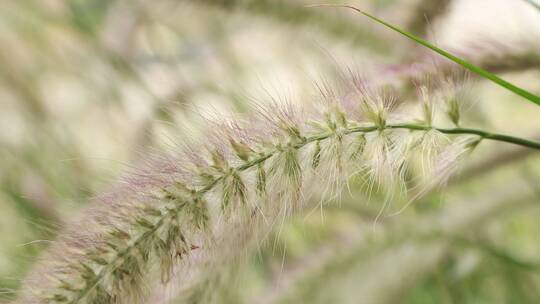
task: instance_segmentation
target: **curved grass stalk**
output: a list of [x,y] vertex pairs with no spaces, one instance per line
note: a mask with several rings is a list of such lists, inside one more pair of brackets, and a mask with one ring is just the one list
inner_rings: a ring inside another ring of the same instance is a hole
[[[336,291],[336,298],[331,299],[341,303],[353,303],[351,299],[364,299],[375,298],[384,303],[393,303],[397,301],[396,296],[402,301],[403,291],[409,288],[407,284],[426,276],[438,266],[451,246],[466,241],[459,236],[473,228],[480,229],[485,226],[486,220],[508,208],[519,209],[529,205],[533,196],[522,184],[515,183],[512,185],[519,189],[510,191],[504,187],[500,187],[497,194],[474,199],[481,204],[472,209],[468,201],[464,201],[456,206],[448,208],[450,212],[436,213],[426,216],[423,220],[427,225],[418,224],[414,226],[402,225],[388,225],[386,235],[375,242],[367,242],[363,239],[353,242],[343,244],[339,250],[332,250],[333,254],[327,256],[318,263],[304,269],[292,281],[287,289],[278,292],[271,290],[272,299],[268,302],[264,296],[260,303],[296,303],[300,302],[325,303],[318,296],[329,290]],[[538,266],[534,263],[519,260],[492,248],[479,248],[483,244],[460,244],[491,252],[485,252],[517,267]],[[352,292],[358,297],[340,298],[340,295],[351,295],[345,291]],[[371,279],[358,283],[358,277],[367,277]],[[354,287],[354,290],[343,290],[348,287]]]
[[[451,129],[433,128],[415,124],[396,124],[386,126],[387,129],[397,129],[420,130],[427,131],[434,129],[442,133],[451,134],[466,134],[477,135],[484,139],[487,139],[515,144],[534,149],[540,149],[540,142],[533,141],[517,137],[500,134],[495,134],[476,129],[455,128]],[[124,251],[119,252],[117,256],[110,264],[115,265],[119,259],[137,247],[137,245],[143,242],[163,224],[166,218],[179,211],[172,209],[157,222],[150,230],[143,234],[130,246]],[[253,167],[267,160],[280,151],[275,150],[237,167],[233,170],[244,171]],[[327,139],[336,134],[326,133],[322,133],[308,137],[293,147],[298,150],[310,143]],[[96,276],[91,285],[80,292],[78,296],[73,301],[69,302],[74,304],[88,293],[99,281],[106,273],[112,270],[105,268]],[[345,129],[344,134],[367,133],[381,130],[376,126],[369,126],[367,127],[354,127]],[[196,195],[203,195],[215,187],[222,178],[216,178],[214,182],[196,192]]]
[[[109,261],[107,264],[93,279],[89,280],[87,286],[78,292],[74,298],[67,303],[73,304],[77,303],[96,287],[105,276],[111,273],[115,270],[115,265],[119,264],[125,256],[128,256],[142,244],[152,238],[156,231],[161,228],[166,221],[182,210],[183,204],[176,208],[170,209],[164,214],[142,234],[130,245],[123,250],[117,252],[116,257]],[[480,130],[474,129],[456,128],[450,129],[434,128],[416,124],[389,124],[382,129],[405,129],[413,131],[428,131],[433,129],[445,134],[459,134],[476,135],[483,139],[487,139],[515,144],[535,149],[540,149],[540,142],[537,142],[515,137],[499,134],[494,134]],[[232,169],[239,172],[245,171],[258,165],[264,162],[272,157],[281,151],[276,149],[236,167]],[[327,131],[307,137],[292,146],[295,149],[300,149],[311,143],[325,140],[337,135]],[[366,133],[382,131],[380,127],[374,125],[372,126],[360,126],[344,128],[341,133],[347,135],[358,133],[362,134]],[[225,177],[217,177],[212,183],[194,192],[194,196],[201,196],[210,191]]]
[[435,128],[422,125],[412,124],[397,124],[388,126],[390,128],[400,128],[414,130],[420,130],[427,131],[433,129],[445,134],[465,134],[476,135],[483,139],[509,143],[533,149],[537,150],[540,149],[540,142],[538,141],[526,139],[518,137],[511,136],[503,134],[493,133],[482,130],[469,128]]
[[507,264],[515,267],[520,268],[525,271],[529,271],[536,272],[540,271],[540,263],[536,261],[530,261],[524,260],[509,253],[504,250],[498,248],[491,244],[477,240],[472,240],[468,238],[460,236],[450,237],[450,240],[455,242],[458,244],[478,250],[486,254],[494,257]]
[[302,25],[316,22],[323,25],[319,28],[329,36],[342,39],[347,39],[351,44],[363,47],[368,47],[381,52],[388,52],[390,48],[388,43],[386,43],[367,30],[354,23],[341,18],[335,18],[326,14],[315,13],[305,9],[301,4],[297,4],[292,1],[252,0],[232,0],[228,1],[212,0],[201,0],[196,4],[202,4],[221,7],[225,9],[242,9],[268,18],[272,18],[289,24],[298,25]]
[[[143,172],[110,199],[85,213],[85,218],[72,224],[27,281],[20,303],[142,303],[147,296],[144,289],[151,274],[149,266],[159,263],[162,283],[167,283],[180,261],[191,261],[191,250],[207,253],[212,264],[212,255],[223,261],[239,250],[235,245],[248,246],[246,240],[284,218],[307,202],[303,190],[321,189],[324,194],[338,191],[353,172],[365,172],[370,184],[387,184],[391,187],[401,187],[409,151],[418,147],[426,167],[433,167],[434,180],[446,178],[452,171],[449,167],[484,139],[515,144],[536,150],[540,149],[540,142],[468,128],[433,128],[434,103],[424,99],[422,123],[395,123],[385,99],[359,84],[355,90],[361,113],[343,109],[346,105],[328,95],[324,95],[327,109],[307,117],[290,109],[274,108],[261,111],[260,121],[244,126],[234,123],[216,127],[205,138],[206,155],[193,145],[177,158],[153,165],[150,172]],[[447,119],[458,126],[460,116],[456,98],[451,97],[448,102]],[[434,147],[442,134],[456,135],[460,139],[446,146]],[[365,120],[352,119],[361,115]]]

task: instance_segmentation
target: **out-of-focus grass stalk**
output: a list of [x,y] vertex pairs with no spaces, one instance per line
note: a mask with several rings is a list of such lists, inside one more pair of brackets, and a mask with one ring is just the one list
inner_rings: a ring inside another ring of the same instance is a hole
[[466,237],[460,236],[448,236],[447,238],[452,242],[458,243],[456,245],[468,247],[479,250],[500,260],[505,263],[507,263],[526,271],[531,271],[533,272],[540,271],[540,261],[526,261],[514,256],[509,253],[490,244],[485,241],[477,239],[471,239]]
[[329,14],[322,13],[307,9],[300,4],[294,1],[278,0],[203,0],[198,2],[222,7],[228,9],[244,9],[261,15],[262,16],[269,17],[292,24],[304,25],[305,24],[317,24],[319,29],[341,40],[347,41],[353,45],[370,48],[380,52],[390,52],[390,44],[386,41],[376,36],[373,32],[363,28],[359,25],[344,18],[335,17]]
[[414,14],[407,28],[412,32],[422,35],[426,34],[430,30],[431,22],[435,20],[438,16],[446,12],[451,1],[452,0],[419,0],[415,6]]
[[[262,295],[260,303],[294,303],[309,300],[316,304],[318,299],[325,299],[324,293],[329,291],[328,278],[332,278],[332,285],[330,298],[345,301],[339,303],[353,303],[350,299],[361,299],[370,303],[394,303],[396,295],[401,295],[410,286],[433,270],[441,261],[447,249],[451,247],[453,242],[472,227],[480,228],[485,221],[511,209],[517,209],[528,205],[535,200],[530,194],[522,195],[531,192],[520,184],[514,183],[513,187],[504,189],[495,195],[484,196],[482,199],[470,198],[478,203],[473,208],[468,201],[444,211],[422,218],[413,226],[404,227],[402,222],[385,229],[381,240],[365,244],[365,239],[359,243],[336,245],[335,254],[303,271],[303,275],[297,275],[291,285],[275,294],[275,290],[269,291],[269,301],[265,301]],[[499,250],[489,249],[481,244],[470,243],[466,246],[471,246],[503,260],[517,263],[521,266],[529,264]],[[360,282],[356,282],[360,276],[366,279]],[[520,194],[516,195],[515,188],[519,188]],[[346,288],[355,285],[354,289]]]

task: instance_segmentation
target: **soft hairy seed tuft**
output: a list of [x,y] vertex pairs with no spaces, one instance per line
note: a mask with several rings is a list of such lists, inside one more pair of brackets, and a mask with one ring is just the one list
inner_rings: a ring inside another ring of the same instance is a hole
[[[236,207],[236,208],[244,206],[246,204],[247,196],[247,190],[245,185],[241,178],[239,172],[232,170],[222,179],[223,183],[223,197],[222,208],[224,209]],[[240,206],[230,206],[231,202],[232,201],[240,203]]]
[[[396,97],[373,93],[366,83],[352,82],[352,92],[333,92],[321,107],[301,109],[286,105],[282,107],[258,108],[259,115],[244,124],[240,121],[213,128],[205,134],[213,140],[187,146],[179,153],[154,157],[148,166],[130,174],[109,193],[97,198],[80,218],[74,219],[36,266],[24,284],[18,303],[143,303],[151,290],[172,280],[178,280],[178,286],[187,288],[206,281],[205,273],[213,270],[215,266],[236,259],[242,251],[291,212],[311,202],[309,196],[326,199],[340,191],[342,186],[354,172],[363,174],[370,189],[376,188],[403,188],[405,171],[408,167],[411,153],[420,153],[424,169],[422,175],[433,174],[441,184],[454,172],[457,163],[485,138],[509,142],[535,148],[540,147],[536,142],[469,129],[451,129],[437,128],[436,114],[444,115],[456,125],[461,124],[461,110],[459,94],[446,94],[447,109],[433,102],[431,92],[423,93],[419,105],[423,114],[423,121],[396,119],[391,106]],[[357,103],[353,108],[345,103],[351,100]]]

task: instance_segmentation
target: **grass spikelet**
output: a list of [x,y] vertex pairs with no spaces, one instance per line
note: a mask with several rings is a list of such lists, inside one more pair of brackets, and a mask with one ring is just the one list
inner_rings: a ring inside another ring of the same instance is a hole
[[355,161],[359,159],[359,158],[364,152],[365,147],[367,142],[365,134],[361,133],[354,138],[351,149],[352,151],[350,155],[350,159],[351,161]]
[[262,163],[258,163],[257,167],[256,186],[257,194],[260,198],[266,194],[266,172],[264,167]]
[[316,141],[314,151],[313,149],[312,162],[311,160],[312,168],[316,170],[320,163],[321,151],[321,145],[320,141]]
[[447,182],[450,177],[455,174],[459,167],[458,164],[465,156],[473,151],[476,146],[480,143],[481,139],[474,137],[465,136],[458,138],[453,142],[437,156],[433,170],[432,175],[434,178],[432,182],[434,186],[440,186]]
[[[235,208],[240,208],[246,205],[247,196],[247,192],[246,187],[243,182],[239,174],[236,170],[232,170],[227,173],[225,177],[222,179],[223,183],[222,198],[223,196],[222,208],[225,210],[230,207]],[[230,206],[232,200],[235,204],[234,206]],[[240,205],[236,204],[240,202]]]
[[448,118],[454,126],[459,127],[462,119],[462,113],[465,108],[470,107],[472,103],[471,98],[469,92],[468,83],[467,79],[455,79],[452,78],[443,80],[445,84],[441,93],[445,108],[445,113]]
[[434,106],[434,102],[433,97],[429,95],[428,88],[425,86],[421,86],[419,89],[420,93],[422,108],[422,120],[425,125],[429,127],[433,126],[434,118],[434,113],[435,111]]
[[289,143],[285,146],[276,147],[279,151],[272,161],[268,173],[272,179],[274,188],[277,194],[285,200],[298,200],[300,194],[302,183],[302,168],[299,162],[299,154],[293,143]]

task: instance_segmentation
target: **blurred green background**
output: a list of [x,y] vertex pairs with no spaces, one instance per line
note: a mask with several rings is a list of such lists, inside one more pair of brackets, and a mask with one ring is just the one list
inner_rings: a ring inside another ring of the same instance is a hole
[[[428,60],[419,47],[355,14],[339,9],[303,7],[320,1],[284,0],[86,0],[5,1],[0,2],[0,300],[8,303],[37,255],[49,245],[67,218],[76,213],[94,194],[106,190],[116,177],[154,151],[172,147],[186,135],[183,130],[201,123],[201,113],[246,113],[249,100],[264,100],[269,93],[288,97],[294,102],[310,104],[317,80],[336,78],[340,65],[367,72],[383,82],[406,92],[410,87],[410,77],[404,71]],[[343,194],[339,202],[325,205],[323,210],[309,210],[286,223],[257,253],[249,253],[249,263],[236,267],[217,291],[222,303],[540,303],[540,153],[500,144],[485,143],[466,160],[460,173],[445,187],[424,196],[399,215],[374,220],[381,207],[378,196],[368,197],[356,190]],[[423,36],[532,91],[540,93],[540,12],[522,0],[368,0],[348,2]],[[474,103],[469,107],[467,125],[540,140],[540,109],[493,85],[473,78]]]

